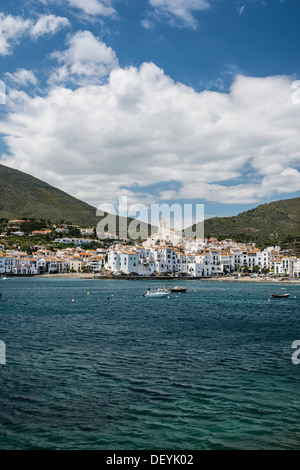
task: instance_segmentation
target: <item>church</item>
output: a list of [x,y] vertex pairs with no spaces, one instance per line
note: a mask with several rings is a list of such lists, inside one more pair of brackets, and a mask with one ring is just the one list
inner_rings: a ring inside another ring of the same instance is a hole
[[159,222],[158,228],[158,232],[151,235],[143,244],[144,248],[149,248],[156,245],[161,245],[170,244],[175,246],[183,242],[184,236],[182,231],[174,228],[169,228],[163,216],[162,216]]

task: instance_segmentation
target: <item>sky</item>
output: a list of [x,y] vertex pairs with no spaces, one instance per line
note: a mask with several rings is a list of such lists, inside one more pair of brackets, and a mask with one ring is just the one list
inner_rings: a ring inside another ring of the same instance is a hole
[[15,0],[0,0],[0,163],[24,171],[97,207],[101,204],[117,205],[120,196],[127,196],[129,204],[205,204],[205,217],[234,215],[267,202],[300,196],[300,4],[298,0]]

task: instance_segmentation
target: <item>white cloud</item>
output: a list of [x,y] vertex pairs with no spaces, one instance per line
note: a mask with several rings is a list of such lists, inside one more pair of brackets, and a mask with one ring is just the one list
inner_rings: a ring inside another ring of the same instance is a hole
[[153,29],[154,25],[154,23],[148,19],[143,19],[141,22],[141,24],[144,28],[148,30]]
[[104,1],[94,0],[68,0],[68,2],[71,6],[82,10],[89,15],[114,16],[115,12],[115,11],[111,5],[111,2],[108,0]]
[[56,59],[61,66],[50,76],[49,83],[64,83],[65,81],[72,80],[79,84],[99,83],[102,79],[108,75],[113,68],[118,67],[118,60],[114,51],[98,38],[88,31],[78,31],[75,35],[70,37],[68,41],[68,48],[61,52],[56,52],[52,54],[52,58]]
[[175,25],[179,25],[181,24],[188,27],[196,28],[197,23],[193,13],[203,10],[207,10],[210,6],[210,0],[149,0],[150,5],[153,9],[156,16],[163,19],[167,19],[171,24]]
[[19,68],[13,73],[5,73],[5,76],[6,80],[11,82],[15,85],[25,87],[29,85],[37,85],[38,80],[33,71],[24,69],[23,68]]
[[42,35],[49,34],[55,34],[60,28],[69,24],[69,21],[65,18],[57,17],[53,15],[47,15],[41,16],[36,22],[31,18],[25,19],[19,16],[5,15],[4,13],[0,13],[0,55],[6,56],[12,54],[14,46],[20,43],[21,39],[25,36],[29,36],[32,38],[36,38]]
[[53,3],[65,7],[66,3],[72,8],[79,10],[90,17],[95,16],[112,17],[116,15],[116,12],[112,5],[114,0],[38,0],[45,5]]
[[[273,196],[300,190],[300,152],[299,145],[300,123],[300,107],[292,103],[292,80],[282,76],[259,78],[237,76],[229,93],[206,91],[200,93],[171,79],[152,63],[145,63],[139,68],[113,68],[106,82],[96,86],[82,86],[74,90],[58,87],[51,90],[47,96],[34,98],[14,90],[9,95],[9,102],[14,105],[6,122],[0,123],[0,130],[4,135],[10,154],[4,157],[5,164],[32,174],[92,204],[115,203],[120,194],[128,194],[131,201],[137,201],[139,196],[135,191],[123,189],[138,185],[137,189],[161,182],[178,182],[181,189],[161,192],[160,198],[189,199],[201,198],[222,203],[255,203]],[[150,201],[153,196],[141,190],[139,202]],[[81,63],[81,53],[77,53],[66,67],[73,63]]]
[[0,13],[0,55],[8,55],[12,53],[13,46],[18,43],[22,36],[28,32],[32,24],[31,20],[27,19],[25,20],[20,17],[14,17],[11,15],[4,16],[6,15],[4,13]]
[[31,29],[30,34],[32,38],[37,38],[46,34],[50,34],[55,35],[60,29],[69,25],[69,19],[62,17],[58,17],[52,14],[50,15],[45,15],[40,17],[37,22],[33,25]]

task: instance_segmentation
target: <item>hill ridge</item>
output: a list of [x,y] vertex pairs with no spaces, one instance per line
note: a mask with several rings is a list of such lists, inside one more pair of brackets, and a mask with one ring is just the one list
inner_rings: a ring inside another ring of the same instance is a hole
[[[279,200],[262,204],[252,209],[242,212],[235,216],[227,217],[216,217],[204,220],[204,233],[206,237],[214,237],[220,239],[232,238],[238,241],[266,241],[286,241],[299,238],[300,242],[300,197]],[[191,228],[195,229],[195,225]]]
[[96,216],[96,208],[37,178],[21,171],[0,164],[0,218],[16,219],[24,217],[30,218],[50,220],[56,222],[63,220],[83,225],[94,225],[101,219]]

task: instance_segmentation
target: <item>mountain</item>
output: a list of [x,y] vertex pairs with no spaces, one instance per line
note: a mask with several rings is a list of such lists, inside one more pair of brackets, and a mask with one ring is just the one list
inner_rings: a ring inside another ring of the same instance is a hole
[[[0,218],[13,219],[33,218],[49,220],[57,223],[61,221],[69,222],[83,226],[88,226],[95,227],[102,217],[96,217],[96,208],[42,181],[34,177],[22,172],[5,166],[0,164]],[[126,219],[117,217],[117,226],[124,224]]]
[[[15,219],[28,218],[43,219],[58,222],[62,220],[83,226],[90,226],[95,227],[100,218],[96,216],[96,208],[36,178],[22,172],[0,164],[0,218]],[[300,198],[294,198],[264,204],[233,217],[217,217],[205,220],[204,227],[205,236],[221,239],[232,238],[238,241],[252,241],[260,245],[284,242],[288,243],[298,239],[300,246]],[[117,225],[123,225],[126,219],[118,218]]]
[[238,241],[253,241],[262,244],[270,242],[290,242],[300,237],[300,197],[291,199],[281,200],[261,205],[253,209],[244,212],[232,217],[215,217],[204,221],[204,230],[205,236],[221,239],[232,238]]
[[18,219],[25,217],[30,218],[50,220],[56,222],[62,220],[84,225],[94,225],[100,219],[96,217],[96,209],[90,205],[81,201],[54,187],[38,179],[20,171],[5,166],[0,164],[0,218]]

